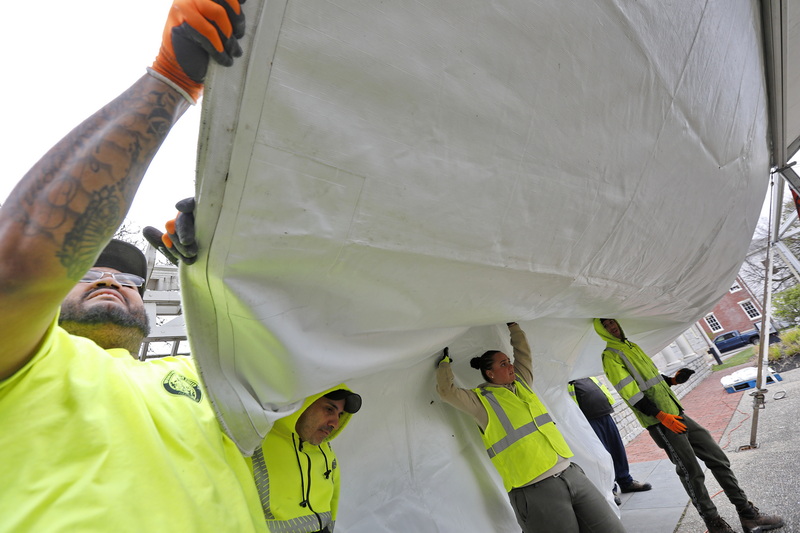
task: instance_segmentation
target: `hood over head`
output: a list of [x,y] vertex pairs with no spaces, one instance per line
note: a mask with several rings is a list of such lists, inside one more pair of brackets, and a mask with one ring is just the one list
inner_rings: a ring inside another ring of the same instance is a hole
[[619,327],[622,338],[623,339],[619,339],[610,334],[603,325],[601,321],[609,319],[610,318],[595,318],[593,321],[595,331],[602,339],[608,343],[618,343],[625,342],[627,338],[621,325],[619,320],[615,319]]
[[336,401],[345,399],[344,410],[346,413],[355,414],[360,410],[362,403],[362,399],[360,395],[344,388],[340,388],[322,395],[325,397]]
[[287,435],[296,434],[296,425],[299,418],[306,409],[317,400],[324,396],[335,400],[344,399],[345,401],[344,411],[341,415],[339,424],[323,442],[328,442],[332,440],[341,433],[349,422],[352,415],[361,408],[362,401],[361,396],[354,392],[346,384],[341,384],[305,398],[302,407],[292,414],[280,419],[275,422],[272,431]]

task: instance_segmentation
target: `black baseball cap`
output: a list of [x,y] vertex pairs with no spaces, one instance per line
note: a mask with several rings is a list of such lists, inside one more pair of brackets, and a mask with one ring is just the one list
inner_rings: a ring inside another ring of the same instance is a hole
[[[101,253],[94,265],[94,266],[112,268],[121,272],[126,273],[135,274],[147,280],[147,261],[143,252],[133,244],[116,239],[112,239]],[[144,296],[146,282],[138,289],[141,295]]]
[[338,389],[323,395],[327,398],[335,401],[345,399],[344,411],[353,414],[360,410],[362,403],[362,399],[360,395],[351,391],[344,389]]

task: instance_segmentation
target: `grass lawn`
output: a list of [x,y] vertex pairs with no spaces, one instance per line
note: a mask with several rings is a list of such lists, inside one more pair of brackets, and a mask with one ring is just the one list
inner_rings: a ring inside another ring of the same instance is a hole
[[755,347],[749,347],[730,357],[722,365],[712,365],[711,370],[714,371],[719,371],[746,363],[755,357]]

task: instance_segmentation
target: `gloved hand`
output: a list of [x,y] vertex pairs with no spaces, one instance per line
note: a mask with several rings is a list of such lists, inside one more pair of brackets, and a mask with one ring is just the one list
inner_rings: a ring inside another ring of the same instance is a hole
[[686,382],[695,372],[694,370],[687,368],[682,368],[677,371],[675,375],[672,379],[674,380],[674,384],[681,384]]
[[148,226],[143,229],[143,234],[147,241],[158,250],[172,263],[176,265],[181,261],[189,265],[194,263],[197,258],[197,244],[195,238],[194,216],[195,198],[187,198],[180,201],[175,205],[178,210],[177,216],[166,223],[166,235],[154,227]]
[[449,363],[453,362],[449,355],[449,347],[445,347],[443,350],[443,355],[439,360],[437,363],[437,367],[441,362],[445,362]]
[[245,0],[174,0],[163,31],[161,48],[149,72],[172,86],[186,97],[191,103],[195,103],[202,93],[204,79],[207,71],[209,56],[224,66],[233,65],[233,58],[243,55],[238,40],[244,36],[245,18],[240,5]]
[[673,432],[677,434],[681,434],[686,432],[686,425],[680,421],[682,417],[678,415],[674,415],[661,411],[655,416],[663,425]]

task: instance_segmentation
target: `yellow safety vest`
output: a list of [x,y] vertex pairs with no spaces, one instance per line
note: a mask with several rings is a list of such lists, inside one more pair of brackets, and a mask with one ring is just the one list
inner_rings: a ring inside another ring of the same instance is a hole
[[[629,341],[622,341],[610,335],[605,329],[599,319],[594,319],[595,331],[608,343],[602,355],[604,371],[608,379],[626,403],[631,407],[643,398],[649,399],[659,410],[675,415],[680,414],[682,407],[677,397],[666,382],[651,359],[645,354],[637,344]],[[640,423],[646,428],[660,423],[655,417],[644,414],[636,408],[631,408]]]
[[302,443],[295,430],[297,421],[305,410],[315,401],[329,392],[340,389],[350,390],[346,385],[341,384],[307,398],[301,409],[286,417],[277,420],[260,447],[255,452],[250,460],[268,529],[273,533],[306,533],[319,531],[325,528],[334,529],[337,515],[340,487],[338,461],[329,441],[339,436],[353,415],[347,412],[342,413],[339,426],[318,446]]
[[489,456],[502,478],[506,491],[526,485],[556,464],[559,456],[569,459],[573,454],[544,406],[530,387],[518,377],[516,381],[516,393],[502,386],[485,386],[474,389],[488,414],[488,423],[481,435]]

